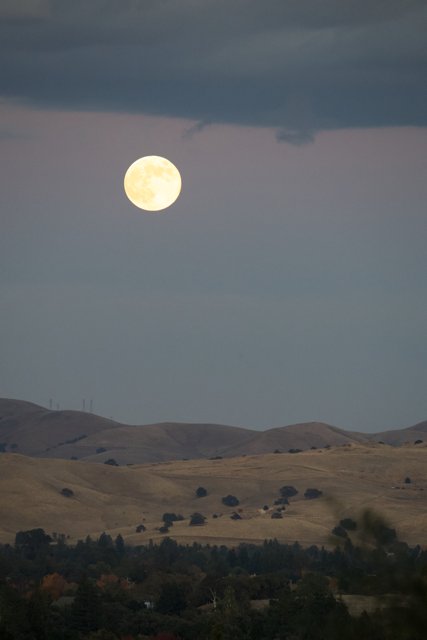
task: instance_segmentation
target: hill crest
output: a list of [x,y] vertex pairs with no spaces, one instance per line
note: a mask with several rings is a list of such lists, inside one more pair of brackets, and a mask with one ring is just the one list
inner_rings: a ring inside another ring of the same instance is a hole
[[424,439],[427,429],[427,421],[405,429],[387,431],[377,434],[369,434],[350,431],[320,422],[307,422],[268,429],[263,431],[226,425],[206,423],[182,423],[166,422],[142,425],[128,425],[90,413],[70,410],[53,411],[29,402],[3,398],[0,402],[0,451],[40,457],[86,460],[100,462],[113,458],[119,464],[133,464],[171,460],[254,455],[313,449],[374,441],[381,441],[395,446]]

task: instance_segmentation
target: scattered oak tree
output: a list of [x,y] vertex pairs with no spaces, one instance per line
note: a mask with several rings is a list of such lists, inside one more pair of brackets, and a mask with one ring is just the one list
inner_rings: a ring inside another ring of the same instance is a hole
[[205,523],[206,518],[201,514],[197,512],[195,512],[190,516],[190,520],[189,525],[192,526],[203,526]]
[[289,498],[294,496],[298,494],[298,490],[293,486],[286,485],[281,487],[279,491],[281,496],[285,498]]

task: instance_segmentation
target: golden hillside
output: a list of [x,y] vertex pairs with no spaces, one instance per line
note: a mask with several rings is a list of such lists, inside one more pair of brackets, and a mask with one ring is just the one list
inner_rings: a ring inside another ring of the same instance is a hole
[[[105,530],[114,536],[120,532],[130,543],[139,544],[162,537],[158,530],[163,512],[173,512],[187,517],[196,510],[208,518],[204,527],[189,527],[188,519],[174,524],[168,535],[182,541],[201,541],[213,543],[248,541],[257,542],[274,537],[286,542],[298,541],[304,545],[329,543],[331,528],[343,517],[355,517],[365,507],[371,507],[387,517],[401,539],[413,544],[427,542],[427,448],[422,445],[396,448],[385,445],[350,445],[295,454],[272,454],[213,460],[178,461],[122,467],[79,461],[31,458],[12,454],[0,455],[0,541],[13,541],[16,531],[42,526],[47,532],[62,532],[70,535],[72,540],[91,534],[95,537]],[[286,509],[283,519],[271,520],[271,510],[262,513],[263,504],[272,507],[280,486],[295,485],[299,492]],[[222,505],[221,498],[230,493],[239,498],[242,519],[235,521],[229,518],[234,509]],[[303,494],[307,488],[319,488],[324,495],[316,500],[305,500]],[[207,489],[208,497],[195,498],[195,489],[201,485]],[[60,493],[63,488],[70,488],[75,496],[67,498]],[[135,534],[135,527],[140,524],[146,525],[146,533]],[[403,483],[408,475],[412,483]]]

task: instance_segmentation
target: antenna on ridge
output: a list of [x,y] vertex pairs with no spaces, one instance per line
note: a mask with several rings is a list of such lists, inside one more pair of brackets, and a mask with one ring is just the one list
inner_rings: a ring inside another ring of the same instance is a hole
[[93,399],[90,399],[90,413],[93,413]]
[[82,410],[85,411],[85,398],[83,398],[82,403]]

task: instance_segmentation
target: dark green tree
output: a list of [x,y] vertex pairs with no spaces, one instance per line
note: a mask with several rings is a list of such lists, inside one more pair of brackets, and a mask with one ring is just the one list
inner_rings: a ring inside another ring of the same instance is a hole
[[79,584],[74,601],[72,605],[72,623],[74,628],[78,631],[84,633],[88,633],[102,627],[102,610],[99,592],[95,585],[87,578],[84,578]]
[[173,615],[180,615],[187,605],[186,599],[181,586],[175,582],[169,582],[162,585],[159,597],[156,603],[156,610],[162,614]]
[[117,553],[121,555],[125,554],[125,545],[124,540],[121,534],[118,534],[116,538],[115,537],[114,545]]

